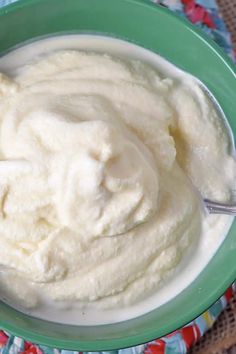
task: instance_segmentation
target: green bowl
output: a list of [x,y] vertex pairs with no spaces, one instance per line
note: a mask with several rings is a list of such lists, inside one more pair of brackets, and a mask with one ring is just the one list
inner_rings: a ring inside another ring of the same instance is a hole
[[[94,33],[116,37],[130,41],[156,52],[179,67],[199,78],[212,92],[221,106],[233,130],[236,135],[236,75],[234,66],[219,47],[203,34],[186,21],[177,17],[165,9],[141,0],[23,0],[0,10],[0,54],[15,46],[38,37],[62,33]],[[3,303],[0,303],[0,327],[16,335],[40,344],[66,349],[86,351],[111,350],[136,345],[164,335],[184,325],[198,316],[220,297],[227,288],[236,278],[236,226],[235,221],[221,247],[205,269],[191,285],[174,299],[157,309],[141,317],[116,324],[86,327],[57,324],[33,318],[17,311]]]

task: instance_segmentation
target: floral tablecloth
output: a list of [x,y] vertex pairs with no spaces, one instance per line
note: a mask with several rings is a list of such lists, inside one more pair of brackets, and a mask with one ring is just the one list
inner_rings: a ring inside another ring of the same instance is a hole
[[[198,341],[203,334],[211,327],[225,307],[236,291],[236,282],[209,310],[193,321],[181,329],[170,334],[162,338],[136,347],[119,350],[111,352],[100,352],[104,354],[186,354],[191,346]],[[169,8],[181,16],[185,17],[202,29],[221,46],[232,59],[235,60],[235,54],[232,47],[230,36],[220,15],[215,0],[148,0]],[[0,330],[0,354],[78,354],[83,354],[80,352],[72,352],[65,350],[60,350],[34,344]],[[5,6],[12,2],[21,0],[0,0],[0,7]]]

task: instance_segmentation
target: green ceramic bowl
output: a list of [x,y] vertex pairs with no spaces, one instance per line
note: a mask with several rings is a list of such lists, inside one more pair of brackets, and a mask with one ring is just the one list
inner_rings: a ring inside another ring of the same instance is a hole
[[[233,65],[220,48],[198,30],[184,20],[178,18],[167,10],[141,0],[23,0],[0,10],[0,54],[21,43],[42,36],[70,32],[97,33],[127,40],[138,44],[160,54],[174,64],[196,76],[207,86],[217,99],[226,115],[233,131],[236,135],[236,78],[235,69]],[[199,277],[184,291],[174,299],[160,308],[138,318],[117,324],[87,327],[56,324],[32,318],[17,311],[0,302],[0,327],[12,333],[37,343],[65,349],[88,351],[109,350],[136,345],[164,335],[182,326],[199,315],[221,296],[226,289],[236,278],[236,223],[234,223],[222,246]]]

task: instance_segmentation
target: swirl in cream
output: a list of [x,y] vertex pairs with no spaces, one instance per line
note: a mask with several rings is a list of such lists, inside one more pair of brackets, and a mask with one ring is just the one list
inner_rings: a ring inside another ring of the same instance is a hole
[[[154,290],[173,271],[187,249],[201,234],[202,226],[201,205],[189,177],[193,180],[200,171],[202,162],[210,159],[210,153],[207,146],[217,145],[217,136],[223,132],[214,128],[215,122],[200,114],[202,107],[208,107],[210,103],[196,83],[190,82],[194,90],[188,89],[183,83],[169,79],[163,79],[149,67],[136,61],[125,62],[108,56],[72,51],[56,53],[22,69],[13,81],[2,74],[0,81],[0,112],[1,120],[0,153],[0,232],[1,238],[0,263],[11,270],[6,277],[2,276],[1,281],[5,287],[13,276],[17,297],[25,298],[25,291],[28,287],[26,305],[33,306],[37,301],[39,287],[49,299],[102,303],[105,307],[132,303],[147,293]],[[201,139],[195,139],[193,130],[188,134],[188,125],[181,124],[191,112],[199,127],[214,131],[215,139],[202,138],[205,149],[201,149],[201,159],[195,148]],[[228,185],[219,176],[217,194],[224,199],[228,194]],[[233,166],[225,148],[218,151],[216,162],[228,159],[228,166]],[[211,191],[210,181],[206,181],[205,190]],[[195,101],[200,97],[202,102],[199,108]],[[192,166],[200,169],[194,175]],[[202,185],[202,180],[197,179],[196,186]],[[19,291],[22,281],[25,288]]]

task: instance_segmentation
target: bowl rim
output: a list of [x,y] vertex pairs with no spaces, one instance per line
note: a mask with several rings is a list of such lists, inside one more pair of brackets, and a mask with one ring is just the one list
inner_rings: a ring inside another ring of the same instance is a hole
[[[231,69],[234,74],[236,74],[236,70],[235,65],[233,62],[223,49],[212,39],[208,35],[195,25],[193,24],[185,18],[180,16],[174,12],[167,8],[159,4],[157,4],[149,0],[118,0],[120,1],[124,1],[128,2],[133,3],[134,7],[136,5],[147,7],[151,7],[154,10],[162,12],[180,22],[192,32],[196,34],[207,43],[209,47],[210,47],[214,50],[215,54],[222,58],[226,65]],[[14,2],[6,5],[0,8],[0,16],[3,16],[10,12],[15,11],[22,8],[22,7],[26,7],[30,5],[39,3],[40,4],[43,0],[13,0]]]
[[[148,330],[148,331],[143,330],[141,333],[130,335],[126,338],[106,339],[91,344],[91,341],[82,341],[78,340],[69,342],[63,339],[55,339],[50,336],[46,337],[34,332],[30,333],[23,328],[20,328],[11,323],[3,323],[0,317],[0,326],[11,333],[36,343],[38,343],[52,347],[57,346],[61,348],[78,349],[78,345],[81,350],[110,350],[114,350],[114,348],[123,348],[147,342],[156,338],[157,337],[158,329],[152,331]],[[179,22],[191,32],[199,37],[224,63],[236,78],[236,72],[234,64],[221,48],[217,44],[198,28],[183,18],[177,15],[168,9],[150,2],[147,0],[122,0],[130,3],[136,6],[151,7],[155,11],[162,13]],[[197,306],[197,310],[194,310],[186,312],[182,315],[181,320],[177,319],[168,326],[162,329],[163,333],[159,332],[161,337],[165,333],[169,333],[181,327],[197,317],[213,304],[236,279],[236,268],[229,273],[228,276],[215,291],[202,300],[201,304]],[[0,9],[0,17],[8,13],[33,4],[40,4],[43,0],[19,0]]]

